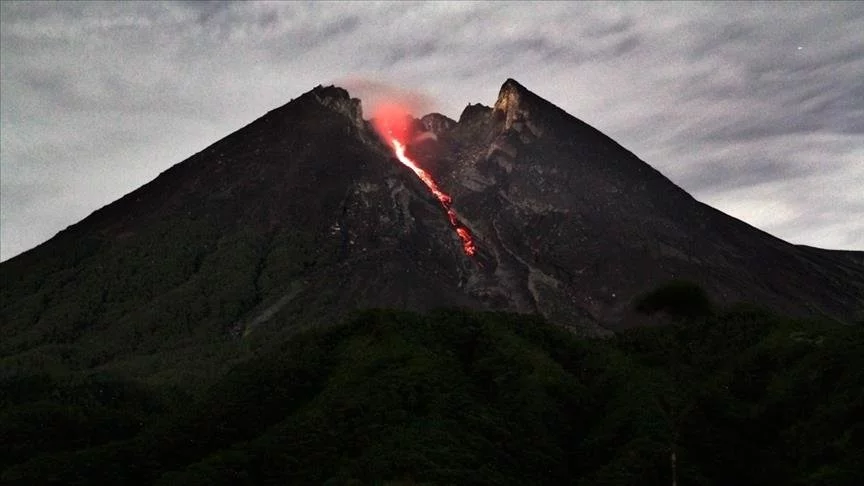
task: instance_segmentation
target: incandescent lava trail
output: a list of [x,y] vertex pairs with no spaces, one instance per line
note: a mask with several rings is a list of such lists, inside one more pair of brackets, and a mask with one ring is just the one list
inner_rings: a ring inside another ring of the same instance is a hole
[[472,235],[466,226],[460,222],[452,205],[452,198],[441,190],[434,178],[406,155],[406,141],[410,133],[409,123],[411,119],[406,110],[397,105],[382,105],[376,112],[374,119],[374,125],[380,136],[391,145],[398,160],[404,165],[411,169],[437,199],[446,212],[450,223],[454,229],[461,242],[464,253],[469,256],[475,256],[476,248]]

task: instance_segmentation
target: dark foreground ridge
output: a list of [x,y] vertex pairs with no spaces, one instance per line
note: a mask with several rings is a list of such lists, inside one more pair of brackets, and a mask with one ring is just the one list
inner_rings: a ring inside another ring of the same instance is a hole
[[71,377],[38,370],[0,379],[3,484],[155,485],[316,484],[504,484],[647,485],[698,484],[707,486],[735,484],[860,485],[864,445],[860,421],[864,339],[863,327],[788,321],[757,311],[740,310],[669,326],[628,330],[611,340],[586,340],[526,315],[440,311],[424,315],[392,311],[366,311],[335,327],[303,333],[234,365],[208,388],[173,388],[157,380],[135,382],[105,372]]

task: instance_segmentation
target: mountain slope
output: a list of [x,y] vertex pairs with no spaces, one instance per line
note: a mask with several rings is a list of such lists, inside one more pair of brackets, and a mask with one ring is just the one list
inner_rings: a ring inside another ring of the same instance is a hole
[[[720,302],[756,301],[796,315],[821,314],[847,320],[861,317],[864,303],[864,252],[833,252],[791,245],[699,202],[641,160],[598,131],[543,100],[512,80],[506,81],[492,110],[469,106],[456,126],[438,136],[444,147],[430,152],[435,155],[425,164],[442,167],[440,172],[462,215],[507,274],[519,274],[536,310],[562,321],[574,312],[567,302],[587,311],[594,320],[607,323],[626,322],[631,298],[667,280],[684,279],[699,282]],[[439,166],[434,159],[444,153]]]
[[409,146],[408,153],[434,174],[453,199],[453,209],[475,237],[479,253],[473,258],[466,256],[443,208],[408,168],[400,164],[363,118],[359,102],[337,87],[318,87],[171,168],[151,182],[70,227],[42,245],[0,265],[3,340],[0,355],[9,359],[57,361],[85,368],[116,362],[122,356],[160,356],[136,368],[158,373],[170,352],[195,345],[203,368],[226,342],[266,340],[301,326],[334,323],[356,308],[383,307],[422,310],[445,306],[538,313],[557,324],[592,335],[641,322],[630,311],[634,297],[672,278],[700,282],[721,304],[751,299],[783,312],[829,316],[841,320],[859,319],[864,308],[864,253],[834,252],[790,245],[700,203],[609,138],[508,79],[493,108],[470,104],[457,122],[435,114],[415,121],[416,128],[434,133]]
[[247,332],[247,325],[261,325],[282,306],[288,315],[309,313],[320,319],[354,307],[388,305],[413,308],[470,303],[458,290],[460,269],[469,262],[451,259],[461,253],[436,202],[407,168],[402,167],[370,133],[359,113],[359,104],[339,88],[317,88],[164,172],[157,179],[72,226],[43,245],[3,264],[3,332],[14,337],[2,343],[3,354],[20,352],[37,345],[91,340],[112,343],[118,353],[159,348],[169,340]]

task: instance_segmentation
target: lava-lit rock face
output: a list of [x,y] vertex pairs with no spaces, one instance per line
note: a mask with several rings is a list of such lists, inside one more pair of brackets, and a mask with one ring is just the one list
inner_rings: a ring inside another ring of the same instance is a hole
[[[751,299],[794,314],[822,314],[841,319],[860,318],[864,304],[864,258],[860,252],[834,252],[790,245],[698,202],[647,164],[599,132],[511,80],[506,81],[494,106],[467,105],[458,122],[434,113],[406,124],[418,137],[408,138],[407,156],[423,167],[452,199],[450,210],[471,234],[477,251],[468,255],[447,210],[411,170],[396,159],[391,142],[382,139],[363,117],[360,103],[341,88],[319,86],[171,168],[146,185],[98,211],[41,246],[2,264],[4,332],[7,336],[0,348],[20,350],[49,338],[127,344],[143,342],[139,323],[152,322],[149,332],[231,332],[241,336],[263,336],[299,325],[326,324],[357,308],[386,307],[419,310],[450,306],[538,313],[577,332],[597,335],[636,322],[630,312],[633,297],[674,278],[700,282],[720,303]],[[158,309],[180,305],[203,292],[216,295],[208,306],[231,306],[218,312],[190,308],[184,323],[165,322]],[[32,314],[35,301],[68,303]],[[94,290],[70,300],[83,281]],[[133,312],[139,327],[126,329],[122,323]]]

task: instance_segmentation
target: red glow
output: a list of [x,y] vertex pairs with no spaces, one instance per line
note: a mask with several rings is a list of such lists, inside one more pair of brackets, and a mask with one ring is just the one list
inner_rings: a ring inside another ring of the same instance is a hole
[[404,106],[394,103],[385,103],[376,107],[374,114],[373,121],[376,131],[387,141],[394,138],[403,143],[411,138],[411,117],[408,110]]
[[446,211],[451,225],[455,230],[462,243],[463,250],[467,256],[474,256],[476,252],[476,246],[469,230],[459,221],[455,211],[452,207],[452,199],[449,195],[442,191],[431,175],[419,166],[410,158],[406,154],[405,141],[411,138],[411,118],[407,111],[401,106],[397,104],[383,104],[376,109],[373,121],[375,127],[381,137],[390,143],[398,160],[413,171],[439,201]]

